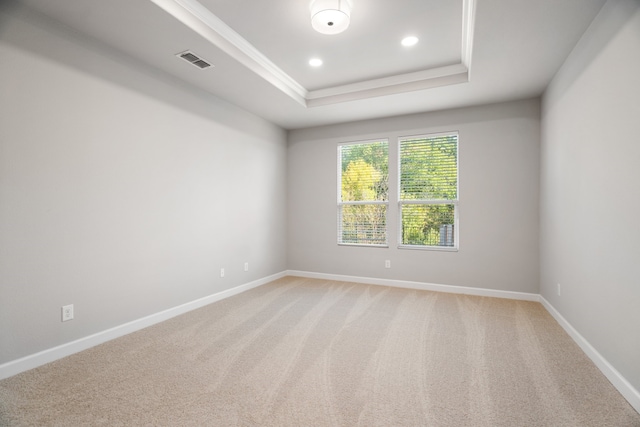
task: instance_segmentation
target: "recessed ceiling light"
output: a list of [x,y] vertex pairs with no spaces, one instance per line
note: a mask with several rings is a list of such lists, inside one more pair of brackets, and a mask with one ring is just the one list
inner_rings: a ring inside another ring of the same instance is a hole
[[402,39],[401,44],[408,47],[411,46],[413,46],[418,43],[419,39],[417,37],[413,36],[409,36]]
[[318,67],[322,65],[323,63],[323,61],[321,59],[317,58],[313,58],[309,60],[309,65],[313,66],[314,67]]

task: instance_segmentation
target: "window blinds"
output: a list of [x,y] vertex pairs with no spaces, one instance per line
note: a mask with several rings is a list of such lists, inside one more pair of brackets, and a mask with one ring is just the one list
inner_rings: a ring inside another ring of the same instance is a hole
[[338,243],[343,244],[374,245],[387,245],[387,225],[386,220],[388,208],[388,141],[376,141],[371,142],[343,145],[338,147],[339,176],[338,215]]
[[400,200],[457,200],[457,182],[458,178],[457,155],[457,135],[446,135],[429,138],[407,139],[400,141],[400,161],[401,165]]
[[399,202],[400,222],[400,245],[416,247],[456,247],[458,186],[458,134],[447,134],[401,139],[399,151],[400,163]]

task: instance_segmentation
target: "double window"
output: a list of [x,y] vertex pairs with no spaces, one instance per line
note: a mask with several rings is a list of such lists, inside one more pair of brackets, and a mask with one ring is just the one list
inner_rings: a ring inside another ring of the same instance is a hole
[[[398,169],[390,171],[398,188],[397,221],[398,246],[402,248],[426,248],[457,249],[458,242],[458,133],[446,133],[407,137],[398,139]],[[338,203],[338,243],[345,244],[388,246],[389,184],[388,140],[345,144],[338,147],[339,176]]]

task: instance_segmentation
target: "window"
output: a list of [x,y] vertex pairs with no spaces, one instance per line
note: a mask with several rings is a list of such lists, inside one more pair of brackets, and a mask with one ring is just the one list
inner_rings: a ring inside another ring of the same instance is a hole
[[458,211],[458,134],[439,134],[399,139],[400,180],[399,187],[399,247],[409,247],[454,249],[458,247],[457,225]]
[[345,244],[379,246],[387,246],[388,178],[388,142],[384,140],[346,144],[338,147],[338,244]]

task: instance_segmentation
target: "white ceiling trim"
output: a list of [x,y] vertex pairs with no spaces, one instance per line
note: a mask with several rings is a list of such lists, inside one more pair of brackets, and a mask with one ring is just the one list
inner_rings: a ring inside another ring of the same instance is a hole
[[466,66],[460,63],[453,65],[433,68],[416,72],[369,80],[351,84],[311,91],[307,97],[307,106],[312,107],[332,104],[381,96],[392,95],[398,93],[420,90],[460,83],[468,82],[468,70]]
[[463,17],[462,32],[461,61],[470,73],[472,54],[475,20],[475,0],[463,0]]
[[373,79],[350,84],[309,91],[281,69],[239,34],[196,0],[150,0],[155,4],[239,62],[260,76],[297,102],[306,107],[313,107],[370,98],[404,92],[421,90],[469,81],[473,41],[475,14],[475,0],[463,0],[461,58],[460,63],[382,78]]
[[246,40],[196,0],[150,0],[155,4],[239,62],[269,82],[296,101],[305,106],[308,92],[305,88],[278,67]]

